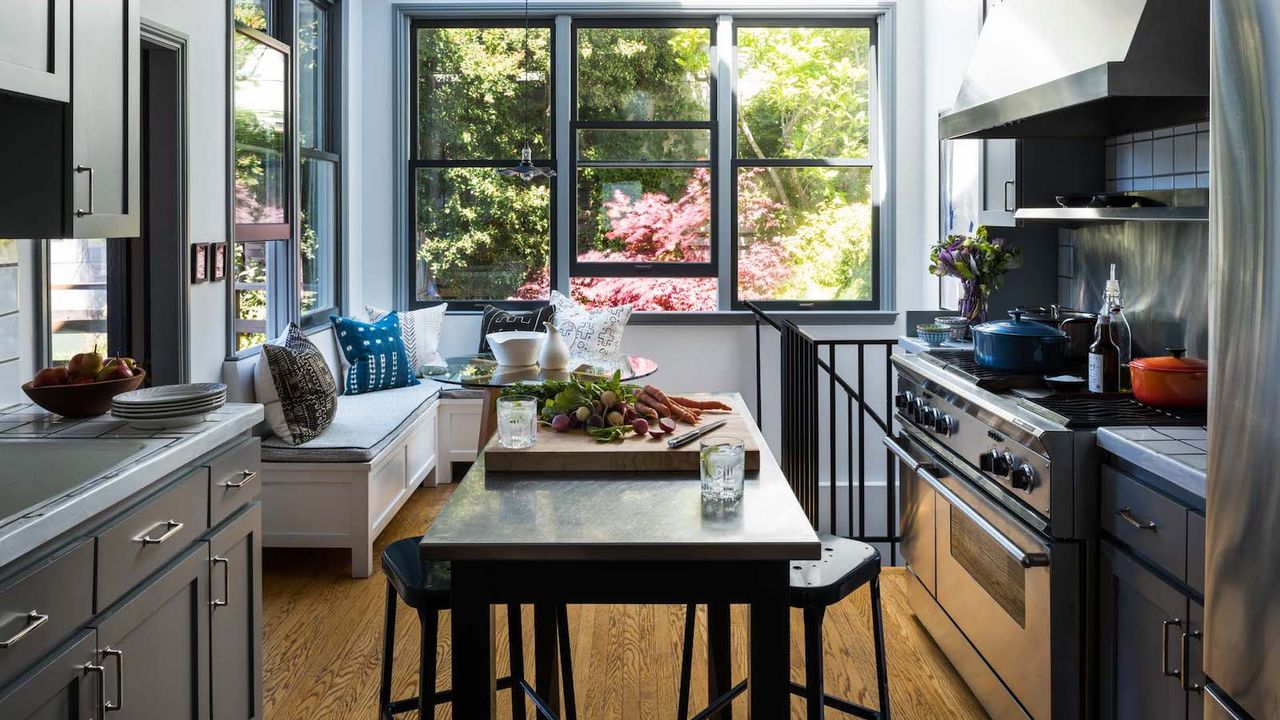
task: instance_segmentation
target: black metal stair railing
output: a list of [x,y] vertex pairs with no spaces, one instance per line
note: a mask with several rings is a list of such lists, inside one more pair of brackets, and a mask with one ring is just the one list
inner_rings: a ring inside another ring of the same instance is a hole
[[[896,463],[881,441],[890,432],[893,413],[893,372],[889,359],[897,342],[894,338],[817,340],[791,321],[772,317],[750,302],[745,304],[755,315],[756,387],[756,421],[765,428],[762,370],[762,326],[767,325],[779,332],[780,398],[778,418],[782,470],[815,529],[824,525],[829,532],[865,542],[887,546],[889,563],[896,565],[898,542]],[[868,532],[868,462],[883,452],[884,497],[883,516],[871,518],[878,531]],[[869,401],[869,362],[883,359],[883,385],[870,389],[877,402]],[[842,361],[855,363],[852,384],[837,371]],[[845,490],[845,523],[841,526],[840,489]],[[824,428],[821,418],[825,408],[827,421]]]

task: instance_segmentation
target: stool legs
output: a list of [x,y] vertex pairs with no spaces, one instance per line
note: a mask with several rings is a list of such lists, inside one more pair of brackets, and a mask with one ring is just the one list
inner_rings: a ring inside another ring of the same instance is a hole
[[419,718],[423,720],[432,720],[435,716],[436,679],[438,624],[438,611],[419,611],[421,639],[419,674]]
[[512,720],[525,720],[525,697],[523,691],[518,684],[524,678],[523,637],[522,628],[521,605],[508,603],[508,636],[510,667],[510,676],[515,683],[512,692]]
[[392,662],[395,636],[396,603],[397,598],[393,585],[387,582],[386,603],[384,615],[384,635],[383,652],[381,662],[381,678],[379,692],[379,720],[386,720],[391,717],[389,709],[391,701]]
[[697,609],[697,605],[691,604],[686,606],[679,687],[679,702],[677,720],[688,720],[689,703],[692,663],[692,655]]
[[871,605],[879,701],[879,714],[880,720],[890,720],[890,703],[888,687],[888,679],[882,613],[879,576],[870,583]]
[[806,703],[806,720],[822,720],[824,713],[824,691],[823,672],[824,668],[822,626],[826,609],[821,607],[805,607],[803,611],[805,664],[806,685],[804,695]]

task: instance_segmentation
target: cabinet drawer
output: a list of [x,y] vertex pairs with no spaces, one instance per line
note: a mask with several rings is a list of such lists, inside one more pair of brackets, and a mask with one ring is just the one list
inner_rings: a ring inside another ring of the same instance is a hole
[[0,687],[31,666],[90,618],[93,612],[93,543],[87,538],[69,549],[50,558],[0,587],[0,642],[8,645],[0,648]]
[[1102,529],[1177,578],[1186,580],[1187,510],[1183,506],[1149,488],[1135,479],[1108,466],[1102,466],[1100,509]]
[[207,530],[208,514],[208,470],[203,467],[188,474],[97,535],[97,568],[96,611],[100,612],[143,580],[178,555]]
[[215,458],[209,464],[209,526],[214,527],[237,510],[258,498],[261,493],[261,462],[260,439],[250,438]]

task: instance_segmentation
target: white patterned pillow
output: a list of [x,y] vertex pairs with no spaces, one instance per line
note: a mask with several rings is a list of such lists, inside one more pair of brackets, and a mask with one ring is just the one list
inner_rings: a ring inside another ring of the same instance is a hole
[[254,387],[257,401],[263,404],[265,417],[275,435],[291,445],[298,445],[318,437],[332,422],[336,413],[337,388],[334,378],[321,353],[300,330],[296,324],[291,323],[282,336],[263,345],[259,359],[254,370]]
[[[432,307],[399,313],[403,343],[411,366],[416,374],[421,376],[425,366],[445,366],[445,361],[439,352],[439,340],[447,308],[447,302]],[[376,322],[392,312],[366,305],[369,322]]]
[[632,312],[632,306],[628,304],[596,311],[588,310],[569,297],[551,290],[551,305],[555,310],[555,324],[568,344],[571,356],[578,358],[596,358],[617,356],[620,352],[623,332]]

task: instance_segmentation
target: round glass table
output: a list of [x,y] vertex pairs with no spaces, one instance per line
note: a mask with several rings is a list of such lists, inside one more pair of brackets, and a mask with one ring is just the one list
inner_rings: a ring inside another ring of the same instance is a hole
[[607,379],[620,372],[621,380],[626,382],[652,375],[658,368],[657,363],[649,358],[632,355],[620,355],[612,358],[571,361],[570,368],[563,370],[545,370],[538,366],[512,367],[498,365],[491,355],[480,354],[446,358],[446,367],[428,368],[425,377],[444,383],[474,388],[498,389],[521,383],[597,379]]

